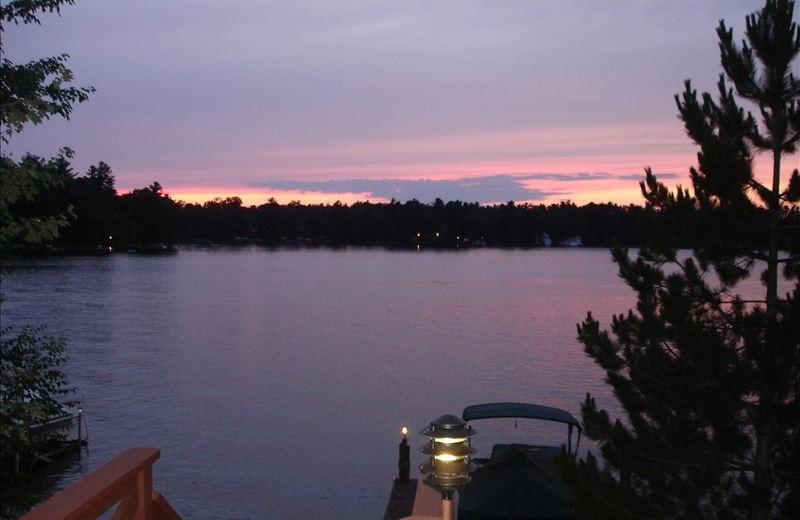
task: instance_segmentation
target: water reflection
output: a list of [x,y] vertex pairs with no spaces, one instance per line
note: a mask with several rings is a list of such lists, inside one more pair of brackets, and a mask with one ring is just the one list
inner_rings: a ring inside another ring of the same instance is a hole
[[[155,469],[155,485],[186,518],[265,518],[330,517],[377,518],[383,513],[395,467],[399,426],[410,425],[413,432],[441,413],[459,413],[466,405],[494,401],[541,402],[577,413],[586,391],[597,395],[600,406],[616,408],[601,375],[577,343],[575,326],[590,309],[603,322],[633,306],[633,293],[618,279],[608,251],[579,249],[390,252],[381,250],[245,250],[185,251],[167,257],[122,255],[23,262],[4,284],[3,324],[47,323],[51,332],[66,336],[71,357],[68,372],[85,397],[90,429],[90,448],[86,457],[57,484],[61,486],[133,445],[153,445],[163,450]],[[479,448],[516,438],[558,443],[565,441],[564,428],[502,422],[481,427]],[[414,448],[423,442],[412,434]]]

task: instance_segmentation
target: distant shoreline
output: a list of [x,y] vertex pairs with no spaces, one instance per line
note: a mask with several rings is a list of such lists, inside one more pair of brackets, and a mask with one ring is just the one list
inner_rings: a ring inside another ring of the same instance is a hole
[[[400,246],[388,244],[332,244],[323,242],[303,241],[289,241],[278,243],[264,243],[255,241],[232,243],[202,243],[183,242],[170,245],[157,244],[116,248],[110,251],[101,247],[56,247],[32,249],[19,251],[18,258],[107,256],[123,254],[150,255],[165,255],[176,254],[182,251],[196,251],[237,250],[251,248],[270,250],[343,250],[381,249],[389,251],[406,252],[428,251],[437,252],[469,251],[486,249],[497,250],[557,250],[580,249],[586,250],[609,249],[614,246],[514,245],[499,245],[437,246]],[[624,246],[634,248],[639,246]]]

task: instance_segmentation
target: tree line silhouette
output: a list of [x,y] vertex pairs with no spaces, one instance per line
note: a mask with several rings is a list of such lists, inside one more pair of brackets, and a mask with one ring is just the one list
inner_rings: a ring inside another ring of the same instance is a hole
[[97,252],[115,250],[156,250],[182,243],[205,245],[255,243],[267,245],[371,245],[402,248],[419,246],[448,248],[481,246],[500,247],[527,247],[559,244],[578,236],[585,247],[607,247],[612,245],[639,246],[650,221],[659,218],[652,209],[636,205],[599,204],[593,203],[582,206],[567,201],[556,204],[507,203],[490,205],[459,201],[424,203],[417,201],[377,203],[363,202],[304,205],[296,201],[281,205],[272,198],[260,205],[245,206],[239,197],[219,198],[200,204],[173,200],[158,182],[123,194],[117,193],[111,167],[102,161],[82,174],[76,173],[64,155],[48,161],[28,154],[20,161],[30,167],[55,176],[59,181],[33,199],[20,202],[15,210],[21,214],[56,215],[67,213],[70,223],[51,247],[67,252]]

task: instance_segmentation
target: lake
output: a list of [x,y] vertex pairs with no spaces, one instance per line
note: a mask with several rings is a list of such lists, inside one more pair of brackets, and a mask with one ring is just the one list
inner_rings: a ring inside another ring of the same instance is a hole
[[[411,428],[412,468],[423,459],[416,449],[425,442],[416,432],[442,413],[459,414],[466,405],[496,401],[534,402],[564,408],[577,416],[586,391],[597,395],[600,405],[617,409],[601,374],[576,340],[576,326],[590,310],[603,323],[634,305],[634,293],[618,278],[608,250],[572,249],[433,251],[389,251],[378,249],[182,249],[175,255],[145,256],[121,254],[99,257],[59,257],[18,262],[4,284],[3,325],[47,324],[49,333],[67,338],[70,360],[65,371],[84,397],[90,444],[81,461],[70,465],[57,485],[63,487],[132,445],[160,447],[161,458],[154,467],[155,486],[186,519],[382,518],[396,470],[401,426]],[[567,427],[498,421],[475,423],[475,444],[483,455],[494,442],[512,438],[563,443]]]

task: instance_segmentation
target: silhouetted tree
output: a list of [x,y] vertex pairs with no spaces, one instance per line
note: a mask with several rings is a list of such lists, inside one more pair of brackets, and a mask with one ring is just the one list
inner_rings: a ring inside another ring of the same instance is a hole
[[67,182],[67,193],[68,201],[73,208],[75,218],[70,227],[65,233],[62,241],[68,245],[106,249],[114,244],[113,236],[118,235],[118,218],[116,206],[117,199],[111,167],[107,164],[101,161],[96,165],[91,165],[84,176],[75,176]]
[[[613,252],[621,277],[638,293],[636,310],[613,318],[610,335],[590,314],[577,330],[587,353],[603,368],[627,419],[614,421],[589,395],[581,408],[587,435],[598,442],[605,464],[602,468],[591,454],[583,462],[564,456],[563,466],[575,492],[577,506],[594,518],[756,518],[800,518],[800,276],[797,239],[782,240],[787,252],[779,259],[782,234],[798,232],[781,228],[781,222],[795,219],[800,195],[800,177],[795,169],[788,183],[781,184],[781,156],[795,152],[800,135],[800,84],[790,65],[800,50],[800,35],[793,17],[793,1],[768,0],[763,9],[747,18],[745,42],[739,47],[723,21],[717,31],[725,75],[720,78],[717,102],[708,93],[699,98],[689,82],[676,103],[688,134],[699,146],[698,167],[691,170],[692,193],[680,187],[672,193],[648,171],[641,188],[655,219],[647,225],[649,241],[634,260],[619,248]],[[738,292],[738,284],[761,264],[766,297],[757,300]],[[761,150],[771,154],[773,168],[770,185],[762,185],[753,174],[752,155]],[[683,259],[673,247],[676,239],[693,245],[692,256]],[[757,106],[762,125],[739,105],[738,97]],[[782,297],[777,290],[780,264],[791,290]]]
[[179,212],[179,205],[166,194],[158,182],[154,182],[148,187],[134,190],[130,193],[121,196],[119,200],[120,214],[120,242],[122,246],[138,247],[159,244],[174,243],[177,236],[176,226]]
[[210,240],[221,243],[231,242],[238,238],[247,237],[250,233],[250,228],[248,214],[239,197],[229,197],[224,199],[218,198],[207,202],[202,206],[206,215],[207,228],[204,235]]
[[72,209],[68,204],[64,189],[65,183],[69,178],[63,169],[64,163],[59,160],[72,154],[70,150],[64,149],[58,158],[47,161],[39,157],[27,154],[18,162],[0,154],[0,256],[5,257],[18,253],[21,248],[40,247],[54,241],[68,224],[73,215]]

